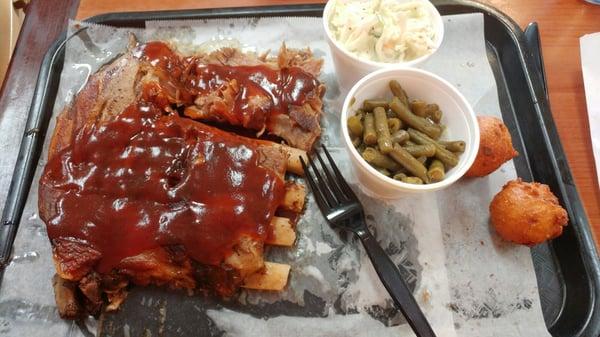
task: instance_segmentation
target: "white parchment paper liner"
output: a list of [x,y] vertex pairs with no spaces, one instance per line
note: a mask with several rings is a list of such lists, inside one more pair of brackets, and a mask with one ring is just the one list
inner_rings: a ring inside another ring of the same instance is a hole
[[[391,204],[376,200],[366,191],[359,193],[369,216],[369,223],[383,246],[388,248],[393,260],[403,267],[417,287],[415,294],[439,336],[548,336],[542,317],[534,272],[528,248],[507,244],[498,239],[488,225],[488,206],[492,197],[506,181],[516,176],[512,163],[508,163],[487,178],[461,181],[447,190],[434,194],[405,198]],[[244,293],[238,300],[249,306],[274,302],[283,299],[302,305],[304,290],[325,299],[324,317],[293,317],[281,316],[264,319],[227,309],[209,310],[207,314],[227,336],[411,336],[412,332],[400,317],[392,317],[383,324],[369,308],[389,308],[391,303],[360,245],[329,229],[313,202],[309,201],[306,212],[298,226],[299,238],[295,249],[272,249],[269,259],[293,264],[289,288],[281,294]],[[244,49],[262,51],[270,49],[276,52],[283,40],[291,48],[311,47],[316,56],[326,59],[321,80],[327,85],[322,141],[331,149],[351,182],[356,181],[350,172],[348,159],[341,148],[338,121],[343,95],[339,92],[319,18],[264,18],[260,19],[227,19],[177,22],[148,22],[146,30],[133,31],[141,41],[160,38],[172,40],[182,46],[233,38],[239,41]],[[37,182],[46,158],[44,150],[15,244],[15,259],[6,270],[0,291],[0,336],[84,336],[80,325],[58,319],[50,279],[54,273],[50,247],[43,224],[37,216]],[[444,17],[446,33],[442,47],[423,67],[449,80],[465,95],[478,113],[500,116],[496,86],[486,54],[481,13]],[[54,113],[58,113],[98,67],[124,50],[128,31],[95,25],[88,28],[85,38],[77,38],[69,43]],[[95,320],[87,320],[87,329],[95,331]],[[131,333],[129,326],[123,326],[121,336]],[[337,308],[331,303],[333,299],[341,299]],[[339,274],[348,274],[341,285]]]

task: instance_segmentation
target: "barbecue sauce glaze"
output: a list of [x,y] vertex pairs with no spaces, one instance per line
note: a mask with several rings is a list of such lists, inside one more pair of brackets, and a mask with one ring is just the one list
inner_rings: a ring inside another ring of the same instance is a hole
[[[103,274],[117,267],[121,260],[154,248],[172,245],[182,246],[190,257],[203,264],[217,266],[229,255],[241,235],[248,235],[262,241],[269,235],[268,225],[284,194],[284,182],[276,173],[258,165],[257,145],[234,135],[179,116],[175,109],[193,104],[197,97],[218,93],[222,96],[226,85],[235,82],[237,87],[232,106],[219,109],[220,117],[228,123],[258,130],[265,128],[273,117],[288,111],[290,105],[301,105],[320,83],[314,76],[297,67],[274,69],[266,65],[240,66],[208,65],[193,57],[181,57],[162,42],[152,42],[138,46],[134,53],[158,80],[145,84],[136,102],[109,122],[89,123],[76,133],[70,145],[49,159],[40,182],[58,190],[60,195],[50,218],[45,219],[50,240],[67,238],[88,245],[101,255],[94,269]],[[254,101],[258,96],[263,100],[258,110]]]
[[[110,122],[90,123],[77,132],[70,146],[50,158],[39,184],[47,184],[60,191],[53,215],[46,221],[49,239],[70,238],[88,245],[100,253],[101,257],[94,269],[101,273],[107,273],[123,259],[157,247],[172,245],[182,245],[188,256],[203,264],[218,265],[230,254],[240,235],[248,235],[262,241],[268,234],[268,225],[284,194],[284,182],[276,173],[258,165],[257,145],[237,136],[173,114],[168,114],[155,102],[141,98]],[[149,93],[155,88],[144,88],[144,97],[158,97]]]
[[[279,114],[289,114],[289,106],[302,106],[319,85],[319,81],[311,74],[298,67],[275,69],[263,64],[251,66],[230,66],[218,64],[206,64],[194,57],[181,57],[166,44],[159,41],[153,41],[139,47],[135,55],[155,68],[153,74],[158,74],[161,87],[171,100],[175,99],[182,104],[192,104],[196,98],[216,93],[223,99],[211,104],[215,104],[214,110],[219,114],[213,114],[200,119],[214,119],[234,125],[238,125],[257,130],[261,130],[270,125]],[[231,83],[235,83],[237,88],[232,97],[226,97],[233,93],[227,89]]]

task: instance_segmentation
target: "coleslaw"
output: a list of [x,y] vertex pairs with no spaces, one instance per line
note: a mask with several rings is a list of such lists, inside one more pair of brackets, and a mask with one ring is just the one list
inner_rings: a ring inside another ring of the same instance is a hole
[[435,31],[432,17],[424,1],[372,0],[330,0],[334,2],[328,24],[334,38],[344,49],[360,58],[378,62],[393,63],[409,61],[433,52],[435,48]]

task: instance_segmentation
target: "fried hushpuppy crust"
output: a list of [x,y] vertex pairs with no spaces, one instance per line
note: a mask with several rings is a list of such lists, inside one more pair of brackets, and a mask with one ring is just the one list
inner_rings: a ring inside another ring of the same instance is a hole
[[480,131],[480,143],[477,155],[473,164],[464,176],[471,177],[482,177],[487,175],[498,169],[502,164],[518,155],[518,152],[513,148],[510,134],[507,128],[501,120],[495,117],[489,116],[477,116],[478,123]]
[[532,246],[557,237],[562,234],[563,228],[568,223],[568,215],[564,208],[560,206],[557,198],[546,184],[524,182],[519,179],[508,182],[493,199],[490,205],[491,222],[499,235],[506,240],[520,244]]

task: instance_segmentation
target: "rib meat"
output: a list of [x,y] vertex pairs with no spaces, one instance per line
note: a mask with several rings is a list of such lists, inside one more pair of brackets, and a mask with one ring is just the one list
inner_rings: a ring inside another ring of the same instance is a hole
[[164,101],[186,106],[184,115],[197,120],[221,122],[258,131],[259,135],[266,131],[285,140],[291,146],[309,151],[320,134],[319,122],[322,111],[322,97],[326,88],[317,79],[323,60],[313,58],[310,51],[291,50],[282,45],[277,58],[261,57],[230,48],[221,49],[212,53],[187,56],[180,55],[164,42],[151,42],[138,48],[138,54],[147,73],[142,82],[155,84],[165,94]]
[[[278,207],[284,202],[286,185],[284,178],[289,154],[279,145],[266,141],[242,137],[190,119],[218,121],[256,130],[268,130],[300,148],[310,148],[320,132],[318,120],[321,106],[322,85],[317,82],[304,93],[302,102],[290,105],[291,99],[258,93],[248,99],[250,68],[279,77],[291,69],[314,82],[321,65],[307,51],[293,52],[283,47],[277,60],[245,54],[232,49],[182,58],[161,42],[145,45],[132,45],[128,51],[93,75],[70,106],[60,114],[51,140],[47,164],[40,181],[39,196],[40,217],[47,225],[57,272],[55,287],[61,315],[72,319],[84,312],[97,313],[107,299],[109,309],[116,309],[125,297],[127,284],[147,285],[152,284],[185,289],[204,289],[225,296],[233,295],[246,277],[264,269],[264,243],[269,234],[269,223]],[[236,79],[217,78],[208,90],[194,88],[190,83],[198,79],[197,69],[210,66],[238,74]],[[147,52],[148,45],[171,52],[167,58],[151,58]],[[249,104],[257,108],[244,110],[240,120],[238,104]],[[206,112],[204,116],[193,116],[191,108]],[[85,305],[76,308],[74,304],[79,296]],[[223,99],[221,106],[215,98],[209,103],[211,95]],[[271,85],[283,85],[279,79],[271,81]],[[187,118],[177,113],[180,108],[186,111]]]

